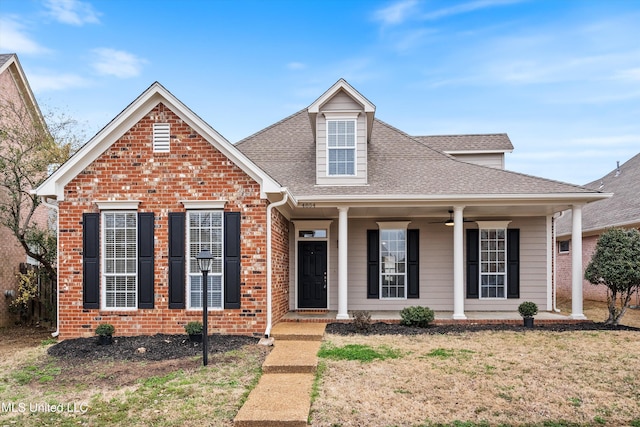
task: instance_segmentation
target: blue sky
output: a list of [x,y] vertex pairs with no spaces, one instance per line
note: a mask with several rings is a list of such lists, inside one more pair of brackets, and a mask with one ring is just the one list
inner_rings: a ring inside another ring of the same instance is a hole
[[516,150],[507,156],[507,169],[578,184],[598,179],[640,151],[640,0],[464,0],[460,1],[426,0],[229,1],[107,0],[0,0],[0,53],[17,53],[41,107],[63,111],[81,123],[88,139],[156,80],[233,143],[311,104],[341,76],[377,106],[376,117],[408,133],[426,135],[508,132]]

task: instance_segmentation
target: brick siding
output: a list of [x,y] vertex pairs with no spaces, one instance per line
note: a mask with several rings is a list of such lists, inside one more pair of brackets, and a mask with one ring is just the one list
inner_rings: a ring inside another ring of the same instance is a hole
[[[558,297],[571,299],[572,289],[572,247],[570,244],[570,251],[566,253],[558,253],[557,258],[557,269]],[[583,279],[583,298],[586,300],[603,301],[607,301],[607,287],[593,285],[588,281]],[[584,277],[584,272],[594,253],[599,236],[591,236],[583,237],[582,244],[583,248],[582,255],[582,277]]]
[[[183,200],[227,200],[225,212],[241,212],[241,308],[211,311],[209,315],[210,333],[261,335],[266,327],[266,211],[268,202],[260,197],[260,188],[258,184],[165,106],[159,103],[154,109],[136,124],[65,187],[65,200],[60,203],[59,234],[60,335],[63,339],[93,335],[96,325],[107,322],[115,326],[117,335],[134,335],[164,333],[184,333],[183,325],[190,321],[201,319],[202,310],[168,309],[168,212],[184,212]],[[155,309],[140,309],[130,312],[82,308],[82,213],[99,212],[95,202],[103,200],[139,200],[138,212],[153,212],[155,216]],[[283,315],[280,303],[288,289],[283,283],[288,273],[288,236],[279,234],[286,231],[286,220],[278,213],[274,213],[274,241],[274,299],[278,310],[275,319]],[[152,149],[152,123],[171,123],[171,153],[154,153]]]

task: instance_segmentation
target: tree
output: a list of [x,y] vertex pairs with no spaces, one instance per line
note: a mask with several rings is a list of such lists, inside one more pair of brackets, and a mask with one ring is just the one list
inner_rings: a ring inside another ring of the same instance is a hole
[[37,108],[31,108],[10,100],[2,100],[0,104],[0,225],[8,227],[24,249],[26,254],[39,262],[50,281],[55,287],[56,277],[56,232],[45,225],[38,224],[35,213],[42,202],[32,191],[45,180],[52,165],[59,165],[68,159],[77,140],[73,133],[76,122],[63,116],[57,117],[50,113],[44,117]]
[[640,290],[640,231],[633,229],[611,228],[604,232],[597,241],[595,252],[585,271],[585,279],[595,285],[603,285],[607,287],[607,297],[609,316],[605,323],[614,325],[618,325],[630,302],[633,293]]

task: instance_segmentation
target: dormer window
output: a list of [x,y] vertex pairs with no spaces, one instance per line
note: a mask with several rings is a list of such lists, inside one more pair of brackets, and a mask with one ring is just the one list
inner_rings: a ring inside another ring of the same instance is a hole
[[328,175],[333,176],[352,176],[356,174],[356,120],[327,120],[327,133],[328,165]]

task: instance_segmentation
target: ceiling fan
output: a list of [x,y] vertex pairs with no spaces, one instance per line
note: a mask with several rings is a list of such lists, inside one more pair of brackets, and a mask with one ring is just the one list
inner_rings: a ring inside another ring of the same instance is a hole
[[[433,223],[442,223],[446,225],[447,226],[453,226],[454,224],[453,214],[453,210],[449,210],[448,212],[449,214],[449,219],[442,221],[430,222]],[[463,222],[474,222],[474,221],[463,218]]]

